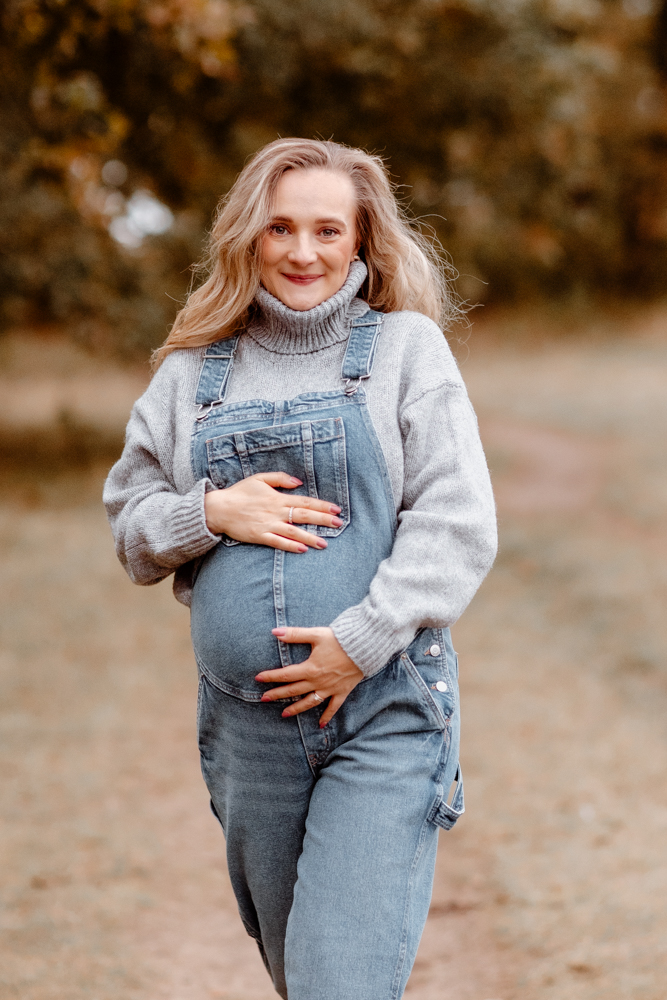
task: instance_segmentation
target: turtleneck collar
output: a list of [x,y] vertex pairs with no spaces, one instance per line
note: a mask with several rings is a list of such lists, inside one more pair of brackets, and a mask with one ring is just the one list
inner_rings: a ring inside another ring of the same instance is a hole
[[366,303],[355,297],[367,275],[367,269],[363,261],[352,261],[345,284],[334,295],[310,310],[302,311],[292,310],[261,286],[254,300],[259,310],[248,326],[248,335],[266,349],[278,354],[306,354],[321,350],[347,339],[352,318],[365,312],[368,308]]

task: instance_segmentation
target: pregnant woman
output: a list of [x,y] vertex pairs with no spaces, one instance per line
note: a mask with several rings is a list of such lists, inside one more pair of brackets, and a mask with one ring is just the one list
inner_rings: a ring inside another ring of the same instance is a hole
[[402,216],[381,159],[331,142],[284,138],[257,152],[222,203],[211,236],[207,279],[190,296],[157,358],[158,371],[131,413],[123,455],[110,474],[104,495],[120,559],[135,583],[152,585],[175,571],[174,595],[191,608],[192,639],[199,672],[198,731],[203,774],[226,839],[229,873],[245,928],[255,938],[278,993],[289,1000],[395,1000],[403,995],[426,918],[432,889],[438,828],[450,829],[464,808],[459,756],[458,668],[448,628],[465,609],[495,558],[496,536],[493,498],[474,413],[438,322],[449,314],[446,282],[434,253]]

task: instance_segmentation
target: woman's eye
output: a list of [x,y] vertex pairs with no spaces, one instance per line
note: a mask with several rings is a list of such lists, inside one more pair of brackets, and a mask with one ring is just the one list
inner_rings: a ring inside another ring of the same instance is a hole
[[280,236],[287,234],[287,226],[277,224],[270,227],[270,231],[274,234]]
[[333,229],[328,228],[321,230],[321,235],[328,238],[337,235],[337,231]]

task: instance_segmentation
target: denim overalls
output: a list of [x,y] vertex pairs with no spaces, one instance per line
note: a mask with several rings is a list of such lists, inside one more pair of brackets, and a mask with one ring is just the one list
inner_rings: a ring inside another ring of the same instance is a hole
[[[276,626],[323,627],[366,596],[381,561],[390,555],[396,528],[395,510],[386,463],[367,410],[363,381],[370,377],[383,314],[370,311],[353,322],[342,367],[340,390],[302,394],[290,400],[223,403],[239,337],[218,341],[206,350],[196,398],[200,408],[191,439],[195,478],[209,477],[219,489],[259,472],[282,471],[301,479],[304,485],[285,494],[317,496],[340,506],[341,528],[307,527],[329,540],[328,548],[297,554],[225,538],[201,560],[194,585],[191,612],[192,639],[200,674],[198,729],[203,774],[226,837],[229,873],[246,929],[257,941],[278,993],[290,1000],[391,1000],[403,995],[430,903],[438,827],[450,828],[463,810],[462,782],[458,779],[459,712],[456,658],[447,629],[421,629],[410,646],[357,686],[325,729],[318,728],[324,705],[283,720],[284,702],[260,703],[267,686],[253,680],[259,671],[307,659],[310,646],[280,644],[270,632]],[[445,799],[454,779],[458,782],[450,805]]]

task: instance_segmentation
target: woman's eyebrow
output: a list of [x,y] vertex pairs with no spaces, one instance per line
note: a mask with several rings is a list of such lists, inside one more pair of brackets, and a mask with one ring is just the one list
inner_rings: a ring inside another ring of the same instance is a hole
[[347,226],[344,220],[336,217],[325,218],[316,220],[316,225],[333,224],[343,227]]
[[[314,220],[314,224],[318,226],[330,224],[334,224],[340,227],[346,228],[347,224],[344,220],[337,217],[328,217]],[[276,215],[271,218],[271,224],[284,223],[292,225],[294,224],[294,220],[287,216]]]

